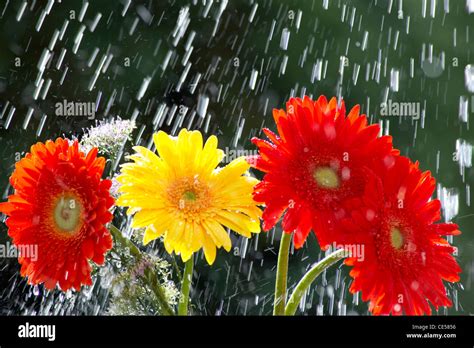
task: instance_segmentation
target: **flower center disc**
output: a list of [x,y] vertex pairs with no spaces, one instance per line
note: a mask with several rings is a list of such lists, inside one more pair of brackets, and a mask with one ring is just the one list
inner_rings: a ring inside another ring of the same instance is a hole
[[335,170],[330,167],[323,166],[325,167],[320,167],[316,168],[313,174],[313,177],[317,183],[320,187],[330,189],[334,189],[339,187],[340,183],[339,177]]
[[183,195],[183,199],[187,201],[194,201],[198,198],[197,197],[195,192],[190,190],[191,191],[185,191]]
[[391,243],[392,247],[398,250],[402,247],[404,243],[404,239],[403,235],[399,229],[395,227],[392,227],[390,233]]
[[81,218],[82,206],[78,199],[71,195],[65,195],[58,198],[54,208],[54,221],[57,227],[61,230],[65,232],[72,232],[78,229],[81,222]]
[[168,197],[171,204],[177,208],[177,210],[187,218],[191,219],[197,218],[199,214],[206,210],[209,205],[210,196],[208,187],[196,178],[182,178],[172,184],[168,189]]

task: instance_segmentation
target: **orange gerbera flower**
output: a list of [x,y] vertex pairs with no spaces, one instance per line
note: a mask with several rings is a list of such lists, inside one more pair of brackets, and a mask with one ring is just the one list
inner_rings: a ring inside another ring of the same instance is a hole
[[91,285],[91,268],[89,260],[101,265],[104,261],[104,253],[112,248],[112,238],[105,226],[112,218],[112,214],[107,210],[115,203],[109,192],[111,180],[101,180],[106,159],[97,156],[97,149],[93,148],[87,155],[79,151],[77,141],[71,144],[65,139],[58,138],[55,142],[50,140],[45,143],[40,142],[32,146],[30,152],[16,164],[15,169],[9,180],[15,190],[14,194],[9,196],[8,202],[0,203],[0,211],[9,216],[6,222],[9,229],[8,233],[16,247],[20,250],[21,275],[27,277],[30,284],[44,283],[46,288],[52,289],[58,284],[63,291],[71,288],[80,289],[81,285]]
[[440,200],[429,200],[435,188],[435,179],[430,176],[430,171],[421,172],[418,167],[418,163],[413,164],[407,157],[397,156],[385,165],[373,168],[377,174],[367,186],[363,207],[353,212],[351,217],[341,222],[341,230],[345,231],[343,240],[344,244],[357,244],[358,248],[351,249],[362,251],[361,255],[355,255],[345,260],[346,265],[354,266],[350,273],[354,280],[350,288],[351,293],[361,291],[363,301],[370,301],[369,310],[374,314],[414,315],[431,314],[429,302],[437,309],[441,306],[451,306],[443,281],[455,282],[459,281],[460,268],[452,254],[455,249],[441,236],[461,234],[457,225],[452,223],[434,223],[440,219]]
[[270,141],[255,138],[251,140],[259,147],[259,155],[248,159],[254,167],[266,173],[262,181],[254,189],[254,200],[265,203],[266,207],[263,213],[263,227],[266,231],[273,227],[286,211],[282,224],[284,231],[288,233],[294,232],[293,240],[296,248],[302,247],[311,229],[315,231],[322,249],[326,249],[331,242],[337,240],[334,229],[335,222],[350,214],[353,199],[362,196],[366,184],[370,166],[375,162],[382,162],[391,153],[399,153],[392,149],[391,136],[378,137],[379,125],[367,125],[366,115],[359,115],[359,106],[355,106],[347,116],[343,101],[339,107],[335,97],[329,101],[322,95],[316,102],[307,97],[303,99],[291,98],[287,104],[287,111],[274,109],[273,113],[279,136],[267,129],[262,129]]

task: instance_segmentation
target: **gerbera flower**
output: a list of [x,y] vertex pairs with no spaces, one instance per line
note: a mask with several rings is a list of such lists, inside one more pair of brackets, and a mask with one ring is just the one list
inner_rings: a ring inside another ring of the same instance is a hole
[[267,129],[262,129],[270,141],[255,138],[251,140],[259,147],[259,155],[248,159],[254,167],[266,173],[263,179],[255,188],[254,197],[257,202],[265,203],[266,207],[263,214],[263,230],[270,230],[286,211],[282,224],[284,231],[288,233],[294,232],[293,239],[296,248],[301,247],[312,229],[316,232],[320,245],[324,250],[336,237],[333,228],[335,221],[348,215],[352,207],[351,200],[363,194],[370,166],[375,162],[381,161],[392,152],[397,153],[392,149],[391,136],[378,137],[379,125],[367,125],[366,115],[359,115],[359,106],[355,106],[346,117],[344,102],[337,106],[336,97],[329,101],[322,95],[316,102],[307,97],[303,99],[291,98],[287,104],[287,111],[274,109],[273,113],[279,136]]
[[227,227],[246,237],[250,237],[252,233],[260,232],[259,219],[261,212],[252,198],[252,188],[259,181],[249,176],[242,176],[250,168],[244,158],[238,158],[222,168],[215,168],[224,157],[223,151],[217,149],[217,138],[213,136],[209,137],[204,146],[201,132],[182,129],[177,137],[171,137],[161,130],[153,136],[159,156],[146,148],[138,146],[134,147],[136,154],[129,157],[135,162],[122,165],[122,174],[116,179],[122,184],[119,190],[122,194],[117,201],[117,205],[130,207],[127,212],[134,215],[132,227],[136,228],[145,227],[144,245],[163,235],[165,247],[168,253],[174,252],[181,255],[183,261],[189,260],[193,253],[203,248],[207,262],[212,265],[216,256],[216,248],[224,247],[227,252],[231,247],[231,240],[224,227]]
[[101,180],[105,159],[97,156],[97,149],[93,148],[87,155],[79,151],[77,141],[71,144],[65,139],[58,138],[55,142],[49,140],[45,143],[40,142],[32,146],[30,152],[15,165],[15,169],[10,178],[10,183],[15,190],[14,194],[9,196],[8,201],[0,204],[0,211],[7,215],[8,235],[13,238],[13,243],[21,250],[38,250],[20,254],[21,275],[28,278],[28,283],[33,284],[44,283],[46,288],[52,289],[58,284],[63,291],[72,288],[79,290],[82,285],[91,285],[91,268],[89,260],[101,265],[104,261],[104,253],[112,248],[112,238],[104,225],[111,221],[112,215],[108,210],[113,204],[114,200],[109,196],[110,180]]
[[350,273],[354,279],[349,291],[353,293],[361,291],[363,301],[370,301],[369,310],[374,314],[416,315],[431,314],[429,302],[437,309],[441,306],[451,306],[443,281],[455,282],[459,280],[460,267],[452,255],[455,249],[442,237],[446,235],[456,235],[460,233],[456,224],[450,223],[434,223],[440,219],[440,203],[439,199],[429,200],[435,188],[435,180],[431,176],[429,171],[421,172],[418,167],[418,163],[412,164],[409,159],[401,156],[395,157],[387,165],[374,168],[379,177],[375,177],[367,187],[362,208],[353,212],[351,217],[343,221],[341,227],[345,232],[345,243],[353,243],[359,246],[356,250],[363,250],[362,255],[355,255],[345,260],[346,265],[354,266]]

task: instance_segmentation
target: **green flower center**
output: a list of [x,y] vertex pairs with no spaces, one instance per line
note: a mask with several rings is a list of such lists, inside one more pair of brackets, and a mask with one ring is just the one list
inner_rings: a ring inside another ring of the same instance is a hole
[[212,202],[212,198],[208,186],[204,183],[200,182],[196,177],[186,177],[177,180],[170,185],[167,190],[169,203],[176,208],[180,215],[183,219],[192,220],[199,217],[210,205]]
[[394,227],[392,227],[390,232],[390,236],[391,242],[392,247],[398,250],[403,246],[404,242],[404,238],[402,233],[398,228]]
[[338,175],[337,173],[333,168],[325,166],[323,166],[315,169],[313,173],[313,177],[319,186],[323,188],[332,189],[338,188],[340,184],[340,180]]
[[197,196],[195,192],[193,191],[185,191],[183,194],[183,199],[185,199],[187,201],[195,201],[197,198]]
[[82,206],[78,199],[71,195],[63,195],[58,199],[54,208],[54,221],[57,227],[61,230],[65,232],[71,232],[76,230],[80,224],[81,219]]

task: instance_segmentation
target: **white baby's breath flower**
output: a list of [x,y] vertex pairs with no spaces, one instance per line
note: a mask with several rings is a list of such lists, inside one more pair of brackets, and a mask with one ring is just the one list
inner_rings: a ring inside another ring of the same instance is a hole
[[97,147],[100,154],[104,155],[114,161],[117,157],[127,140],[129,140],[131,134],[136,126],[135,122],[131,120],[124,120],[117,118],[110,121],[101,121],[93,127],[87,129],[85,134],[80,141],[80,147],[83,152],[88,153],[92,148]]

